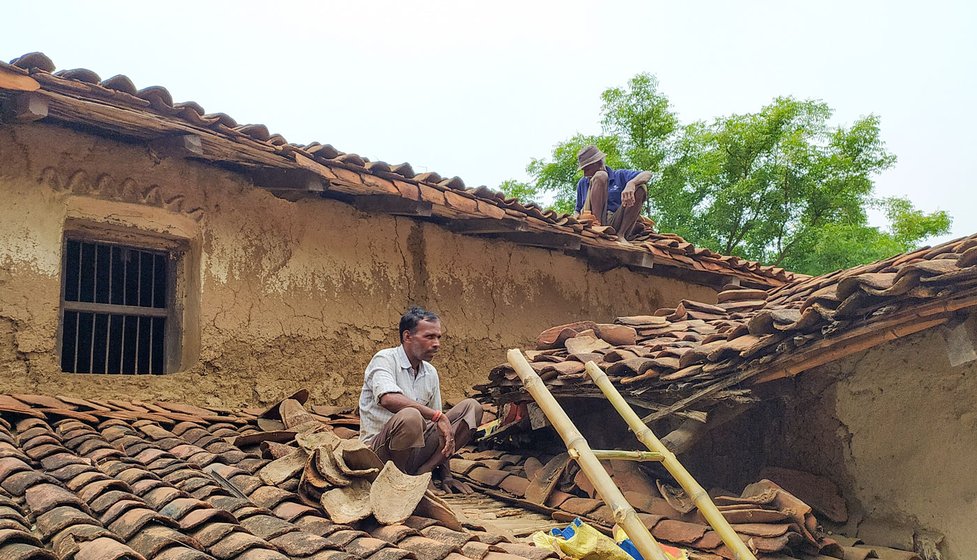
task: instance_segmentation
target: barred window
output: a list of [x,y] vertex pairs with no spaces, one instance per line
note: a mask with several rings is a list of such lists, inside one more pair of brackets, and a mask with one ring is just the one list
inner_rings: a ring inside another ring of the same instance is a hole
[[166,251],[67,237],[65,241],[62,278],[61,371],[72,373],[123,374],[165,374],[168,366],[167,354],[173,341],[169,340],[168,322],[172,321],[172,271],[176,255]]

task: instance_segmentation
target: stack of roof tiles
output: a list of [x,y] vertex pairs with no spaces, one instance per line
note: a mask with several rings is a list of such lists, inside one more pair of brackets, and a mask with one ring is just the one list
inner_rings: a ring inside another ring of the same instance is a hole
[[[435,172],[415,173],[409,163],[393,165],[340,151],[327,143],[294,144],[260,124],[241,125],[224,113],[209,114],[196,102],[175,102],[165,87],[153,86],[138,89],[128,77],[119,74],[105,80],[89,69],[69,69],[57,71],[54,63],[42,53],[29,53],[13,60],[8,64],[0,62],[0,70],[33,78],[52,106],[45,122],[67,122],[109,131],[123,138],[150,140],[168,135],[199,134],[207,147],[230,142],[231,147],[218,150],[222,158],[233,158],[243,166],[263,165],[296,168],[321,174],[340,192],[353,196],[383,194],[432,203],[442,219],[471,218],[516,219],[534,231],[552,232],[580,237],[585,242],[606,248],[651,253],[656,264],[701,272],[733,276],[755,285],[774,286],[801,277],[777,267],[766,266],[737,257],[724,256],[705,248],[697,247],[676,235],[655,233],[649,228],[629,246],[620,245],[612,228],[597,226],[507,197],[485,186],[469,188],[460,177],[445,178]],[[0,85],[0,103],[5,99],[5,89]]]
[[[952,321],[955,313],[977,307],[977,234],[871,264],[802,280],[765,291],[729,286],[719,294],[716,305],[684,300],[674,308],[659,309],[652,315],[620,317],[611,325],[584,321],[551,328],[541,334],[535,350],[526,351],[532,365],[554,394],[601,395],[584,371],[584,363],[595,360],[627,397],[653,404],[664,404],[718,387],[730,387],[749,381],[762,382],[790,376],[880,343]],[[503,364],[490,371],[489,383],[477,387],[487,397],[499,402],[528,399],[511,365]]]
[[[34,395],[0,395],[0,558],[7,560],[123,560],[273,560],[291,558],[323,560],[517,560],[524,556],[539,560],[547,554],[484,532],[452,530],[434,519],[412,516],[402,524],[384,525],[369,521],[351,525],[332,522],[318,504],[306,502],[297,490],[297,479],[278,485],[268,484],[256,473],[271,461],[260,452],[259,444],[281,433],[260,428],[257,410],[232,414],[180,404],[108,401]],[[310,418],[335,426],[335,433],[351,434],[356,419],[344,414],[328,418],[310,412]]]

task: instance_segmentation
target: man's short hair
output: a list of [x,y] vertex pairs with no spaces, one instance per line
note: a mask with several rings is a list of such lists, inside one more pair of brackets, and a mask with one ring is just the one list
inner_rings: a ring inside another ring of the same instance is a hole
[[412,334],[416,331],[417,325],[422,321],[428,321],[430,322],[439,321],[439,316],[435,313],[427,310],[419,306],[412,306],[401,317],[398,331],[401,342],[403,342],[403,332],[408,331]]

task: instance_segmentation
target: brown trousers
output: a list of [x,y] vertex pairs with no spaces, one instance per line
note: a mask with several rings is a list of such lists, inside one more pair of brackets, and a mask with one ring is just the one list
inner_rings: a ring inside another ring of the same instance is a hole
[[[410,448],[411,452],[408,461],[406,473],[415,474],[418,468],[430,459],[444,444],[435,423],[425,420],[416,408],[404,408],[395,414],[381,429],[372,441],[371,446],[383,462],[391,460],[390,451],[400,451]],[[482,405],[473,399],[464,399],[445,413],[455,433],[458,434],[458,428],[461,422],[465,423],[468,429],[464,433],[464,438],[456,438],[455,445],[456,449],[466,445],[481,421],[482,413]]]
[[602,225],[608,225],[614,228],[615,232],[625,239],[631,239],[634,227],[640,215],[643,206],[647,198],[647,189],[645,185],[638,186],[635,190],[635,203],[626,208],[622,205],[612,214],[608,214],[608,174],[602,170],[596,172],[590,179],[590,186],[583,210],[592,212]]

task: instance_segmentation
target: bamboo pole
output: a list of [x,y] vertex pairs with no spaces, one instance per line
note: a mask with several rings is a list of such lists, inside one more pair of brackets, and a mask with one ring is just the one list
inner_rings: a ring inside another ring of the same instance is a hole
[[662,463],[665,467],[679,483],[711,526],[720,536],[722,540],[732,551],[736,560],[757,560],[753,554],[716,507],[706,492],[678,460],[675,455],[662,444],[649,427],[645,425],[634,411],[626,402],[607,376],[593,361],[586,363],[585,368],[590,377],[601,390],[638,438],[648,449],[663,454]]
[[661,548],[603,467],[594,455],[587,442],[522,354],[518,349],[510,349],[507,354],[507,358],[528,391],[546,415],[550,422],[562,438],[570,454],[574,456],[582,470],[606,504],[610,506],[614,519],[623,529],[645,560],[668,560]]
[[619,460],[642,461],[652,461],[659,462],[663,460],[662,454],[654,451],[637,451],[615,450],[591,450],[595,457],[600,460]]

